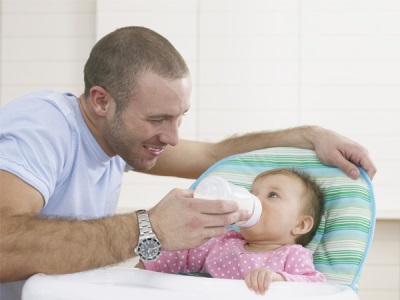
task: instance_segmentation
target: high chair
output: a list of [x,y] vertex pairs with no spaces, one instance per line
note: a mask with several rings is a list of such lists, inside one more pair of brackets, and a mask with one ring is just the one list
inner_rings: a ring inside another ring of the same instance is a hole
[[321,185],[325,192],[325,207],[324,214],[316,234],[312,240],[306,247],[313,251],[315,268],[324,274],[328,282],[339,283],[350,287],[357,293],[361,271],[370,247],[374,231],[375,221],[375,206],[373,190],[370,180],[364,170],[360,168],[360,178],[356,180],[350,178],[338,168],[325,165],[319,161],[314,151],[295,148],[281,147],[279,148],[269,148],[231,156],[219,161],[202,174],[190,188],[194,189],[203,178],[210,175],[216,175],[224,178],[234,184],[250,189],[255,176],[264,171],[271,169],[284,167],[300,169],[307,172]]

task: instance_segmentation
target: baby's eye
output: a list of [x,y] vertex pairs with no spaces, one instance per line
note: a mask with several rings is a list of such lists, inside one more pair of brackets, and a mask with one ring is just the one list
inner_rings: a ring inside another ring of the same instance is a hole
[[278,194],[274,192],[270,192],[268,196],[268,197],[273,198],[278,198]]

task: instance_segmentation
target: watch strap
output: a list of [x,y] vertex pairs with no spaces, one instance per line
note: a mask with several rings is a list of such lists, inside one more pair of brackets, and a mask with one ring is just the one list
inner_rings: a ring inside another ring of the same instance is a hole
[[136,212],[138,220],[139,232],[139,239],[142,238],[152,236],[154,235],[149,218],[146,210],[138,210]]

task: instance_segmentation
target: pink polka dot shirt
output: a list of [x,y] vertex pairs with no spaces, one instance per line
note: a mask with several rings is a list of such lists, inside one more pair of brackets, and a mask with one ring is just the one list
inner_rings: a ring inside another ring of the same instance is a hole
[[243,247],[247,243],[238,232],[231,230],[221,237],[211,239],[200,247],[182,251],[173,252],[163,251],[157,260],[150,262],[144,262],[145,268],[149,270],[167,273],[185,273],[196,272],[207,273],[216,278],[237,279],[244,279],[247,273],[254,269],[263,268],[268,268],[282,275],[286,281],[319,282],[324,282],[325,278],[322,273],[315,270],[313,262],[312,252],[300,245],[287,244],[275,250],[266,252],[247,252]]

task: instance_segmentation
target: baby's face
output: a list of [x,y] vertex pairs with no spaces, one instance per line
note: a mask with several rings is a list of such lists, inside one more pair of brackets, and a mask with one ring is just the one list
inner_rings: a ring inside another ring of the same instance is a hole
[[304,186],[301,179],[282,174],[275,174],[259,178],[253,184],[251,192],[260,199],[262,206],[262,214],[260,220],[253,226],[248,228],[244,227],[240,230],[244,238],[248,241],[263,241],[276,242],[280,244],[293,243],[294,237],[292,232],[302,215],[305,204],[303,199],[304,191]]

